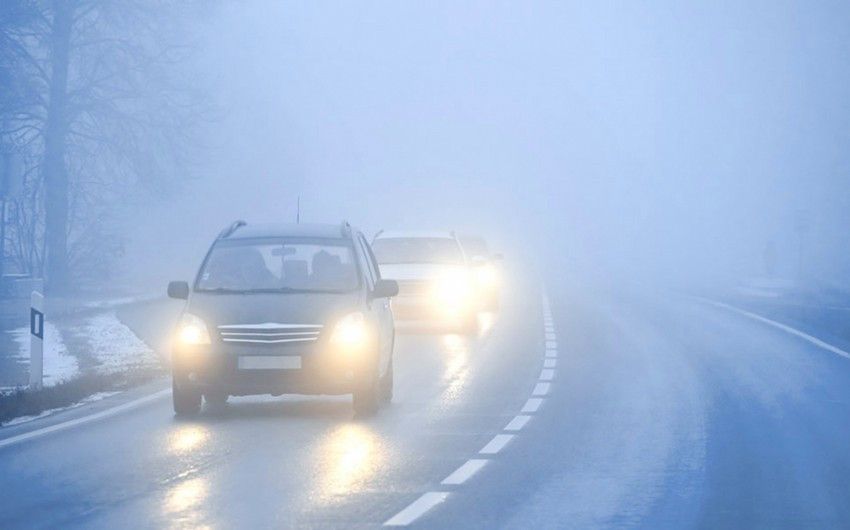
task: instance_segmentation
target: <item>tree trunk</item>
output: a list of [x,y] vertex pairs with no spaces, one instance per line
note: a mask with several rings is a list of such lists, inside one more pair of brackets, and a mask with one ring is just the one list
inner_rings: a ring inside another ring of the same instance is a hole
[[53,0],[52,5],[53,16],[51,32],[51,73],[44,148],[45,212],[47,255],[47,290],[53,293],[65,291],[69,288],[69,276],[67,240],[68,236],[69,182],[65,158],[68,126],[67,112],[68,94],[69,48],[76,4],[76,0]]

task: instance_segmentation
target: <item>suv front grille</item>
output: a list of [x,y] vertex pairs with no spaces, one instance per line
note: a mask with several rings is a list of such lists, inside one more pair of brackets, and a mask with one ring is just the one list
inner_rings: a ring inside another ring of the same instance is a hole
[[305,342],[312,342],[317,340],[322,329],[323,325],[291,324],[266,323],[260,324],[223,325],[217,326],[223,342],[232,343],[275,344]]

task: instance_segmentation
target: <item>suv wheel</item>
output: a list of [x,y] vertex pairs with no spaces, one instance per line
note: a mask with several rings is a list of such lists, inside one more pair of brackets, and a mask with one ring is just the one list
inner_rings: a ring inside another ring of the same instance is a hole
[[223,407],[227,402],[229,396],[225,393],[220,391],[208,391],[203,394],[204,400],[209,406],[214,407]]
[[380,394],[381,402],[385,404],[391,402],[393,397],[394,376],[393,365],[393,360],[391,356],[386,372],[380,381]]
[[376,368],[367,382],[363,382],[363,386],[353,392],[353,406],[355,413],[359,416],[370,416],[377,412],[380,404],[380,379],[378,376]]
[[201,392],[191,389],[181,389],[173,377],[172,382],[173,407],[176,415],[181,416],[189,416],[199,414],[201,403]]

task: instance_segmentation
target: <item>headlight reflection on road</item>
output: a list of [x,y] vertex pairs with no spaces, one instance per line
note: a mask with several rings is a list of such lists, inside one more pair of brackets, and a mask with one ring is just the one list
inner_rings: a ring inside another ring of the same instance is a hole
[[485,336],[489,334],[493,328],[495,323],[496,315],[491,312],[484,312],[479,314],[479,336]]
[[209,433],[207,429],[200,425],[188,425],[174,431],[169,437],[168,446],[171,452],[176,453],[184,453],[196,449],[207,440]]
[[318,485],[319,496],[325,501],[343,497],[362,489],[367,480],[375,474],[384,460],[383,448],[379,437],[365,426],[356,424],[347,424],[334,429],[319,447],[317,457],[322,464]]
[[207,482],[202,478],[198,477],[180,482],[167,493],[164,506],[165,515],[173,521],[180,521],[180,526],[186,526],[196,528],[201,527],[204,511],[201,506],[207,496]]
[[464,387],[468,378],[469,372],[468,360],[469,354],[468,338],[455,334],[449,334],[443,336],[442,340],[446,357],[446,362],[443,377],[448,382],[448,386],[444,395],[445,399],[451,401],[458,400],[460,393]]

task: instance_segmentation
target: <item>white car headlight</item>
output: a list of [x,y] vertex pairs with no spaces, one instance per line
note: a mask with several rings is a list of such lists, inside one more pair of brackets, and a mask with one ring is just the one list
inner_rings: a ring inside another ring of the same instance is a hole
[[498,286],[499,280],[499,275],[498,271],[494,265],[488,263],[475,268],[478,285],[485,289],[492,289]]
[[459,273],[444,275],[435,282],[434,291],[435,302],[444,309],[453,309],[468,304],[472,293],[469,274]]
[[183,316],[178,327],[177,337],[179,342],[186,345],[199,345],[210,344],[210,336],[206,325],[200,317],[186,312]]
[[369,341],[369,326],[362,312],[354,312],[345,316],[338,321],[334,327],[329,340],[332,344],[344,347],[350,349],[362,347]]

